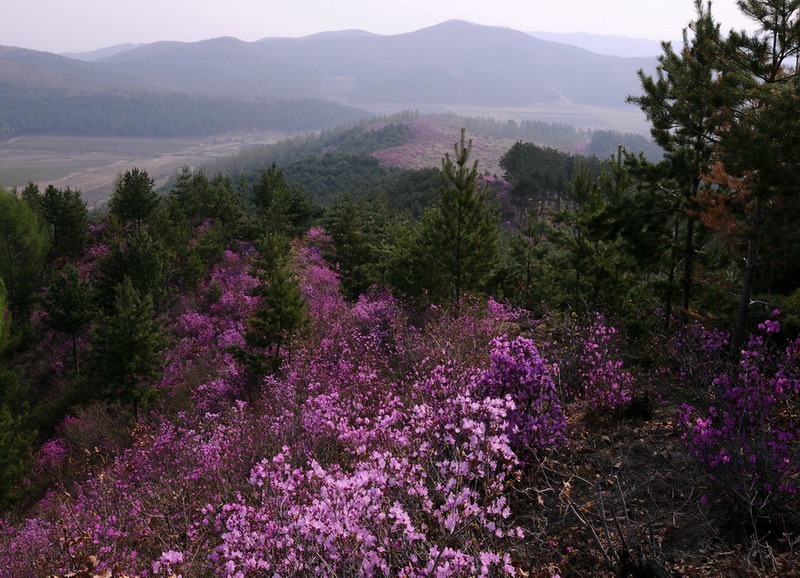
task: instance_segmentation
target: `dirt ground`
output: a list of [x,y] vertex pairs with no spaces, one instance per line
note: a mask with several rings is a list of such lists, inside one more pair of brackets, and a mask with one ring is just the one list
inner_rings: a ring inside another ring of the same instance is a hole
[[183,165],[196,166],[211,160],[230,156],[252,146],[274,143],[292,135],[285,133],[262,131],[232,133],[208,137],[163,139],[147,138],[76,137],[58,136],[21,136],[0,142],[0,186],[7,189],[24,187],[29,180],[38,183],[41,189],[51,184],[60,188],[70,187],[80,190],[90,207],[96,207],[111,194],[117,176],[130,168],[137,167],[148,172],[160,187]]

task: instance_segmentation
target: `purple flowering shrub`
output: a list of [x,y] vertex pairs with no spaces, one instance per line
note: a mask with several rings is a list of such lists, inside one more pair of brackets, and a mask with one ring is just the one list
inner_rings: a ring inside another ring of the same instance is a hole
[[[437,576],[501,575],[514,573],[513,548],[523,533],[511,510],[511,484],[519,475],[518,449],[527,458],[559,441],[563,418],[557,405],[546,400],[553,387],[531,342],[514,340],[522,313],[491,301],[465,304],[459,317],[432,308],[415,327],[398,301],[385,291],[375,291],[350,304],[340,297],[337,278],[320,255],[327,237],[317,230],[294,245],[293,265],[309,303],[309,328],[298,336],[279,373],[264,377],[259,398],[243,403],[242,368],[227,348],[242,343],[244,325],[256,304],[253,250],[243,245],[225,253],[195,294],[178,301],[173,311],[172,344],[158,389],[163,393],[159,411],[139,421],[130,435],[134,445],[101,455],[80,478],[77,466],[69,486],[54,484],[51,491],[17,523],[3,522],[0,538],[0,577],[33,576],[70,573],[87,569],[135,576],[202,575],[239,576],[314,574]],[[41,449],[39,467],[54,480],[90,440],[101,438],[83,415],[66,418],[60,434]],[[547,416],[537,420],[537,407]]]
[[[800,471],[800,428],[796,418],[800,396],[800,337],[781,348],[774,347],[770,338],[781,330],[778,320],[768,320],[758,326],[760,333],[752,335],[740,355],[738,364],[732,364],[714,376],[699,408],[685,403],[680,409],[679,421],[685,445],[708,472],[723,494],[752,519],[778,508],[797,494]],[[709,333],[709,343],[705,349],[713,356],[719,342],[718,335]]]
[[615,327],[611,326],[602,314],[596,314],[591,325],[585,328],[574,323],[565,330],[566,336],[562,343],[548,344],[545,349],[552,358],[557,359],[563,397],[565,401],[579,400],[585,402],[592,412],[602,413],[622,406],[630,402],[634,393],[635,385],[632,374],[624,368],[624,364],[621,358],[625,342]]
[[510,558],[500,546],[505,539],[521,533],[511,523],[505,488],[517,462],[508,444],[506,416],[512,402],[489,398],[478,400],[468,392],[450,397],[443,403],[420,404],[406,409],[395,401],[378,410],[367,439],[350,450],[346,466],[336,464],[322,465],[313,459],[305,466],[295,467],[290,447],[270,459],[261,460],[252,470],[249,480],[254,489],[248,496],[222,506],[213,522],[222,542],[212,555],[221,576],[255,576],[263,573],[426,576],[487,575],[490,571],[514,573]]
[[491,397],[502,398],[509,395],[515,404],[508,417],[513,429],[511,445],[519,455],[533,454],[560,445],[564,440],[565,416],[559,401],[556,386],[551,374],[555,370],[542,359],[533,341],[522,336],[510,341],[506,338],[494,339],[490,367],[482,373],[478,381],[479,390]]

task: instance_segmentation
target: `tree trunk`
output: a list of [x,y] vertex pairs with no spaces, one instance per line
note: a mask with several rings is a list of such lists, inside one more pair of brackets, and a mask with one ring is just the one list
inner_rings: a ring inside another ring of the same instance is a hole
[[747,329],[751,300],[757,272],[760,248],[760,240],[759,236],[762,218],[761,203],[755,201],[751,219],[749,225],[750,235],[747,245],[747,253],[741,291],[735,321],[733,334],[731,338],[730,349],[731,356],[737,358],[741,351]]
[[682,291],[681,312],[681,317],[683,321],[687,320],[689,311],[691,292],[693,284],[694,252],[695,252],[694,243],[694,237],[695,221],[694,217],[687,217],[686,230],[683,253],[684,264],[683,271],[683,276],[681,284]]
[[738,357],[741,351],[747,329],[752,294],[756,276],[760,243],[757,237],[753,237],[749,241],[741,292],[737,309],[733,334],[731,338],[730,349],[731,356]]

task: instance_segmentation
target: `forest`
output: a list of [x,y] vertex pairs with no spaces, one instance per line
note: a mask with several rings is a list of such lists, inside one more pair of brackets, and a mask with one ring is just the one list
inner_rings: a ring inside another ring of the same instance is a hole
[[140,136],[167,137],[214,134],[226,131],[257,128],[284,131],[314,130],[362,118],[366,113],[357,109],[317,99],[237,99],[194,95],[138,91],[106,90],[87,95],[56,89],[18,87],[10,83],[0,82],[0,139],[26,134],[116,136],[135,137]]
[[521,139],[500,158],[503,175],[487,174],[475,160],[467,126],[436,169],[387,168],[371,154],[409,138],[403,124],[380,121],[275,145],[269,164],[243,156],[230,171],[186,167],[161,191],[146,171],[133,166],[121,173],[106,208],[90,211],[79,190],[35,184],[0,195],[0,577],[515,576],[547,577],[794,576],[800,566],[800,174],[800,84],[794,65],[800,53],[800,0],[743,0],[737,4],[758,26],[757,32],[724,32],[701,1],[679,48],[666,43],[655,74],[640,73],[641,93],[629,98],[649,119],[661,156],[618,150],[599,159],[537,145],[517,133],[542,126],[499,125]]

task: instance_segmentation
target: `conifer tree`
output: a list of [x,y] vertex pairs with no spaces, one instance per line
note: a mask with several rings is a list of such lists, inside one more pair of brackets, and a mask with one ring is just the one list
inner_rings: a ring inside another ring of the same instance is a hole
[[428,271],[431,282],[429,288],[434,298],[447,298],[457,307],[465,291],[482,291],[498,256],[499,219],[490,198],[489,190],[479,181],[478,162],[470,163],[472,141],[467,142],[462,128],[460,141],[454,145],[454,157],[447,153],[442,163],[438,205],[426,213],[420,225],[420,242],[423,262],[418,264]]
[[286,180],[282,171],[272,164],[268,170],[262,172],[259,179],[254,185],[252,200],[262,225],[269,230],[279,231],[293,237],[306,231],[312,218],[316,212],[316,207],[313,201],[300,185],[290,185]]
[[159,373],[162,363],[162,351],[167,343],[161,326],[154,313],[150,296],[139,292],[129,278],[125,277],[116,287],[113,311],[102,319],[93,340],[93,380],[96,385],[96,393],[105,398],[132,404],[137,410],[141,403],[148,400],[154,392],[148,385]]
[[690,308],[694,284],[695,255],[698,249],[697,231],[698,223],[697,197],[702,183],[701,173],[707,169],[717,141],[722,119],[718,112],[719,100],[715,95],[717,81],[711,63],[715,49],[721,41],[720,30],[708,11],[697,2],[698,17],[683,34],[683,46],[677,52],[668,41],[662,44],[664,52],[658,59],[655,78],[640,70],[639,76],[644,94],[640,96],[629,96],[628,101],[638,105],[652,124],[651,133],[653,138],[665,151],[665,160],[661,163],[663,171],[651,173],[659,179],[653,186],[663,192],[675,218],[675,232],[683,238],[675,240],[673,267],[670,276],[675,277],[674,267],[683,264],[680,276],[681,312],[684,317]]
[[1,189],[0,190],[0,277],[4,280],[8,296],[9,306],[16,319],[23,322],[27,317],[36,292],[39,287],[47,248],[47,234],[41,227],[38,217],[26,202]]
[[160,198],[154,189],[155,182],[146,171],[136,168],[132,168],[119,177],[112,195],[109,201],[109,210],[111,214],[124,224],[133,223],[138,229],[147,222],[159,204]]
[[71,189],[59,189],[50,184],[41,197],[41,209],[44,219],[50,226],[52,234],[52,253],[56,256],[77,256],[82,254],[88,239],[88,212],[86,204],[82,199],[80,191]]
[[0,353],[2,353],[6,346],[7,346],[12,322],[11,313],[8,307],[7,293],[3,279],[0,276]]
[[77,338],[81,330],[93,319],[95,310],[95,297],[93,288],[89,283],[80,279],[79,271],[73,266],[67,266],[52,282],[44,300],[44,306],[47,314],[46,321],[51,328],[68,334],[72,341],[73,367],[76,375],[80,375],[78,346]]
[[101,303],[107,310],[112,306],[117,285],[123,277],[129,278],[136,290],[152,299],[154,306],[159,306],[166,293],[165,283],[168,271],[169,255],[160,240],[152,236],[147,229],[141,229],[132,233],[120,244],[114,248],[101,264],[97,286]]
[[31,434],[25,431],[21,416],[13,414],[7,404],[0,400],[0,506],[6,506],[14,501],[14,489],[25,470],[26,463],[31,453]]

